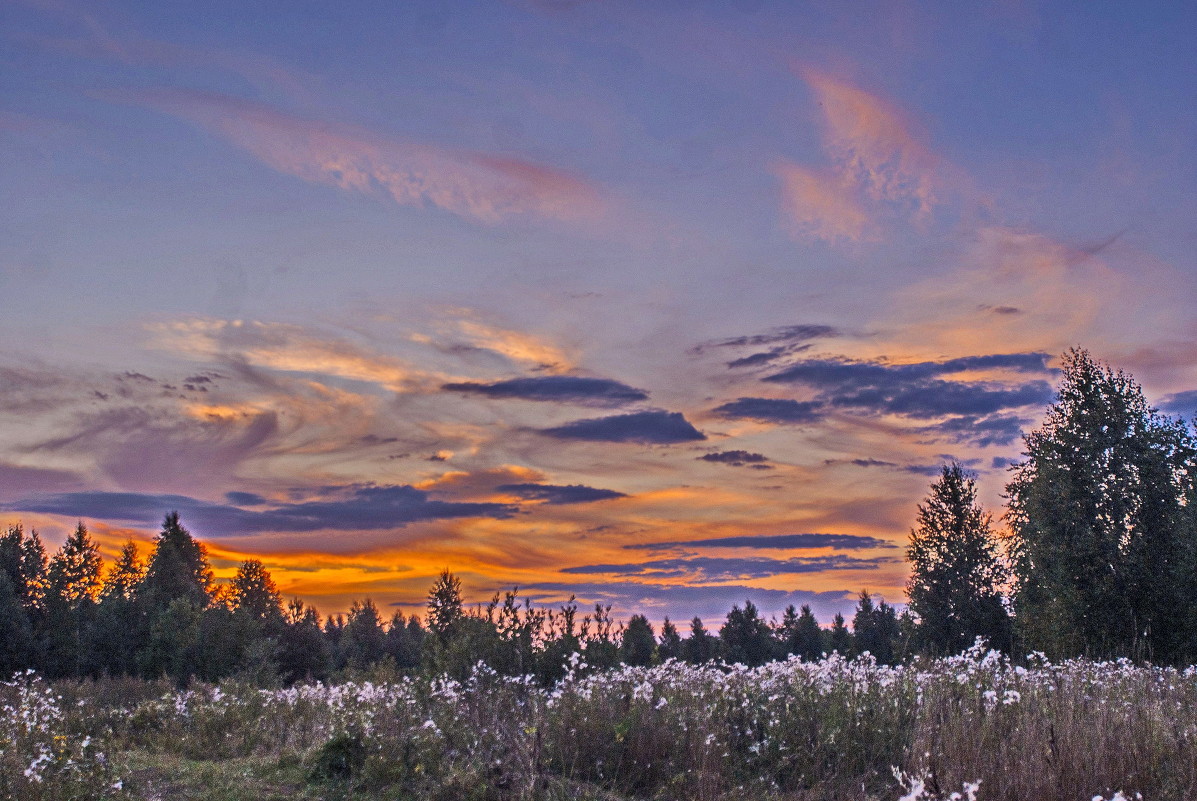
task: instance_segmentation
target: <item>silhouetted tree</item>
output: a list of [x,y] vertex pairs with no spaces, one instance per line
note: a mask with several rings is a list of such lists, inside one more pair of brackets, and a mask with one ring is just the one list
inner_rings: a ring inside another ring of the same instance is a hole
[[0,569],[0,675],[6,679],[13,673],[31,665],[33,639],[32,627],[26,610],[21,601],[21,597],[14,587],[8,571]]
[[386,643],[385,634],[377,606],[368,598],[361,602],[354,601],[351,606],[347,621],[341,637],[341,652],[340,665],[358,669],[364,668],[379,661],[386,653]]
[[713,660],[718,656],[719,640],[708,633],[699,617],[695,616],[691,622],[690,636],[683,641],[683,657],[689,664],[702,664]]
[[671,659],[681,660],[683,656],[683,642],[676,627],[666,615],[663,621],[660,637],[657,647],[657,662],[663,663]]
[[773,639],[767,623],[760,618],[756,607],[750,600],[746,600],[744,608],[734,605],[720,631],[722,655],[727,662],[744,664],[750,666],[758,666],[770,660],[773,655]]
[[101,574],[102,562],[98,546],[91,538],[84,524],[80,520],[76,527],[50,561],[48,568],[48,586],[74,610],[85,602],[94,601],[101,586]]
[[893,664],[895,660],[895,644],[900,636],[900,631],[896,611],[883,600],[875,606],[868,591],[862,591],[859,597],[858,605],[853,620],[852,645],[851,654],[858,655],[868,652],[881,664]]
[[842,614],[837,612],[833,618],[832,626],[826,631],[826,640],[827,644],[825,650],[828,653],[838,652],[841,656],[850,656],[853,650],[853,640],[851,632],[847,628],[846,622]]
[[397,668],[401,670],[412,670],[420,666],[420,655],[425,633],[417,616],[413,615],[406,619],[401,612],[395,612],[387,629],[385,647],[386,652],[394,661]]
[[283,681],[288,684],[303,680],[322,680],[327,678],[330,667],[330,651],[326,637],[321,629],[319,615],[315,609],[294,597],[284,608],[284,626],[280,635],[277,656],[280,675]]
[[917,631],[923,648],[935,654],[956,654],[972,644],[977,636],[983,637],[994,647],[1010,650],[1010,622],[1000,593],[1007,580],[1007,572],[999,557],[990,515],[981,506],[977,498],[975,477],[958,464],[943,466],[940,476],[931,486],[928,498],[919,505],[915,528],[911,532],[907,555],[911,568],[907,589],[911,609],[918,619]]
[[89,674],[129,675],[137,671],[136,653],[144,633],[136,594],[144,573],[144,566],[138,556],[137,546],[131,540],[125,544],[107,573],[101,586],[93,624],[86,638],[86,669]]
[[789,631],[787,638],[787,653],[795,654],[805,661],[815,661],[821,658],[823,653],[823,639],[822,632],[810,606],[804,604],[793,626]]
[[167,514],[151,555],[145,575],[138,589],[138,597],[152,610],[163,610],[176,600],[187,600],[197,611],[205,608],[211,600],[213,575],[208,562],[206,549],[181,525],[177,511]]
[[427,607],[427,627],[429,632],[443,642],[448,640],[453,634],[463,616],[463,602],[461,592],[461,582],[446,568],[439,576],[429,593]]
[[272,578],[260,560],[246,560],[240,566],[229,586],[228,600],[231,607],[235,612],[246,615],[265,624],[281,620],[282,614],[281,597]]
[[645,616],[637,614],[631,617],[623,631],[619,649],[620,660],[626,664],[636,666],[648,666],[653,660],[656,643],[655,636],[651,625]]

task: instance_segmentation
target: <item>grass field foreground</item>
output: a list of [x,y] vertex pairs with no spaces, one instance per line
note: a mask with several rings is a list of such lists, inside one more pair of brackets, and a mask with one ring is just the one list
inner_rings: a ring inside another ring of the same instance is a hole
[[178,691],[166,684],[123,679],[49,685],[33,674],[19,674],[0,688],[0,798],[27,801],[89,801],[96,799],[292,799],[412,799],[498,801],[655,798],[700,801],[763,799],[883,801],[987,801],[1127,799],[1166,801],[1197,797],[1197,672],[1113,662],[1031,660],[1027,667],[1013,665],[997,653],[975,648],[959,656],[890,667],[834,655],[816,663],[792,660],[755,667],[680,664],[590,672],[576,656],[566,679],[547,689],[526,678],[500,676],[481,664],[467,680],[397,676],[269,690],[232,682]]

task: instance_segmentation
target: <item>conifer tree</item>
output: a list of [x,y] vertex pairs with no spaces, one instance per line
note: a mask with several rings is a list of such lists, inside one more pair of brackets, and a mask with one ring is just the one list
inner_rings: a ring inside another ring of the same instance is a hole
[[750,601],[746,601],[742,611],[738,605],[734,605],[720,631],[719,637],[724,658],[730,663],[739,663],[754,667],[765,663],[773,658],[773,639],[767,623],[760,618],[756,606]]
[[461,591],[461,581],[446,568],[442,571],[429,593],[427,607],[427,625],[429,632],[443,642],[449,639],[455,631],[463,615],[463,603]]
[[243,561],[229,586],[229,604],[235,612],[246,615],[263,623],[273,623],[281,619],[282,615],[281,597],[271,576],[260,560],[252,559]]
[[177,511],[166,515],[162,528],[155,542],[155,548],[150,558],[145,575],[139,587],[139,597],[153,609],[163,610],[176,600],[186,600],[197,609],[204,609],[212,599],[213,575],[208,562],[206,549],[181,525]]
[[822,632],[810,606],[803,605],[794,630],[793,639],[794,650],[790,652],[799,656],[805,661],[817,661],[823,655]]
[[938,655],[955,654],[972,645],[977,636],[984,637],[991,646],[1006,650],[1010,648],[1010,623],[1000,593],[1007,580],[1007,572],[1000,559],[991,517],[977,501],[976,480],[959,464],[945,465],[924,502],[919,504],[916,526],[911,532],[906,555],[912,570],[906,587],[911,610],[918,618],[917,631],[924,649]]
[[690,636],[683,641],[683,657],[689,664],[702,664],[714,660],[718,655],[718,649],[719,643],[718,639],[709,634],[699,617],[695,616],[691,622]]
[[101,586],[101,574],[102,562],[98,546],[91,538],[83,522],[79,521],[76,527],[50,561],[48,569],[48,580],[49,590],[55,593],[73,609],[78,609],[82,604],[94,601]]
[[682,659],[683,653],[682,639],[676,627],[667,615],[663,621],[660,637],[657,647],[657,661],[662,664],[670,659],[678,660]]
[[1018,627],[1028,646],[1055,655],[1126,655],[1178,662],[1194,658],[1195,534],[1190,504],[1197,467],[1197,442],[1184,422],[1163,416],[1149,406],[1138,384],[1128,375],[1096,362],[1086,351],[1074,349],[1064,355],[1062,379],[1042,426],[1024,437],[1024,461],[1015,467],[1007,488]]
[[852,653],[853,643],[852,633],[848,630],[845,619],[842,614],[837,612],[833,618],[832,626],[826,633],[827,646],[824,650],[828,653],[838,653],[843,656],[848,656]]
[[636,666],[648,666],[653,660],[656,642],[652,626],[644,615],[636,614],[631,617],[623,631],[619,649],[619,656],[621,661],[626,664]]

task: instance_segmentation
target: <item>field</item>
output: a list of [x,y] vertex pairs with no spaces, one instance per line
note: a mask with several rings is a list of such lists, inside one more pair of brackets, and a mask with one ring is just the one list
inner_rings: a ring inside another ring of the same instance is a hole
[[480,665],[467,680],[376,675],[338,684],[265,689],[234,683],[177,690],[165,684],[120,679],[50,686],[30,673],[0,685],[0,798],[42,801],[105,799],[198,799],[232,801],[271,799],[461,799],[490,800],[662,798],[695,801],[763,799],[882,801],[948,799],[987,801],[1134,799],[1177,801],[1197,797],[1197,671],[1079,660],[1053,664],[1039,657],[1020,667],[978,648],[956,657],[891,668],[833,656],[819,662],[781,661],[754,668],[668,664],[591,673],[576,656],[566,679],[547,689],[528,679],[501,676]]

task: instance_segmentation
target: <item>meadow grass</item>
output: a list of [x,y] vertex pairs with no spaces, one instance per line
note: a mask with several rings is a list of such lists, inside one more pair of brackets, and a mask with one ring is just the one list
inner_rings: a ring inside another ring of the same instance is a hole
[[758,667],[676,664],[592,672],[575,656],[564,680],[546,689],[529,677],[505,677],[480,664],[466,680],[399,676],[268,690],[233,682],[175,690],[170,685],[124,680],[49,685],[25,673],[0,686],[0,798],[39,801],[110,799],[292,799],[410,799],[494,801],[669,799],[724,801],[759,799],[873,801],[973,799],[979,801],[1134,799],[1169,801],[1197,798],[1197,672],[1113,662],[1033,660],[1023,667],[977,648],[956,657],[887,668],[865,659],[777,662]]

